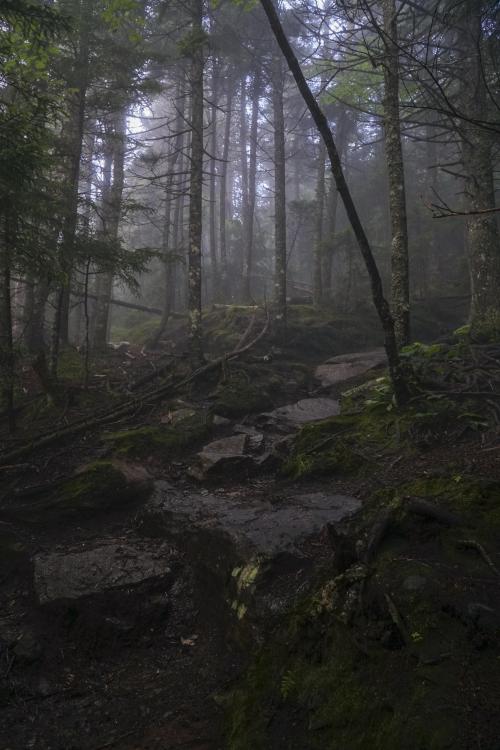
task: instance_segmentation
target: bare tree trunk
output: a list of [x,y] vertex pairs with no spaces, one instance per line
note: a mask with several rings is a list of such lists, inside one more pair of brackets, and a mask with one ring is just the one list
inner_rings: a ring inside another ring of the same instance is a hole
[[323,254],[323,227],[324,211],[325,189],[325,165],[326,149],[323,139],[320,138],[318,153],[316,189],[315,198],[316,202],[315,217],[315,231],[313,257],[313,305],[320,305],[323,298],[323,281],[322,276]]
[[230,144],[232,113],[233,81],[229,78],[227,82],[226,114],[225,116],[224,135],[220,175],[219,212],[219,234],[220,256],[220,270],[221,276],[219,289],[221,300],[226,300],[228,292],[227,244],[226,222],[227,216],[227,187],[228,163]]
[[[500,239],[496,214],[470,215],[467,221],[467,234],[472,294],[470,315],[472,334],[480,338],[500,335]],[[462,122],[461,127],[463,164],[467,175],[465,188],[469,211],[483,211],[495,208],[495,194],[492,151],[494,143],[492,133],[470,122]],[[465,0],[461,39],[465,58],[463,66],[462,106],[469,119],[482,120],[487,114],[487,94],[485,87],[483,64],[481,57],[482,30],[481,3],[477,0]]]
[[[332,282],[333,260],[335,249],[335,235],[337,222],[338,192],[333,175],[330,180],[327,201],[327,223],[326,240],[323,244],[322,284],[323,288],[323,298],[330,300],[332,296]],[[346,146],[352,122],[348,117],[347,110],[343,108],[339,116],[337,124],[337,142],[340,158],[342,159]]]
[[252,97],[252,107],[250,131],[250,147],[248,173],[248,193],[246,223],[243,228],[244,232],[244,251],[242,281],[242,298],[244,302],[251,302],[251,279],[253,268],[254,236],[254,221],[256,197],[257,140],[260,91],[260,72],[256,71],[253,78]]
[[189,225],[188,269],[188,302],[190,326],[189,331],[191,357],[195,365],[203,361],[202,316],[202,290],[201,263],[203,160],[203,99],[204,91],[203,80],[204,64],[203,41],[203,0],[192,0],[192,29],[195,37],[191,57],[190,83],[191,99],[191,151]]
[[287,308],[286,298],[287,294],[286,276],[287,272],[286,213],[286,181],[285,158],[285,132],[283,102],[284,76],[281,58],[275,61],[273,68],[273,105],[274,127],[274,158],[275,178],[274,182],[275,192],[274,206],[275,214],[275,269],[274,290],[275,322],[278,330],[284,333],[286,328]]
[[399,102],[399,65],[397,16],[395,0],[383,0],[384,38],[385,51],[384,72],[385,91],[383,105],[384,113],[385,146],[389,188],[389,201],[391,225],[391,277],[392,311],[397,342],[400,347],[408,344],[410,340],[409,260],[408,255],[408,238],[404,167],[402,147]]
[[371,282],[372,298],[383,328],[385,337],[385,345],[391,378],[397,403],[402,404],[409,399],[409,390],[401,363],[394,328],[394,323],[388,303],[384,296],[381,278],[369,243],[345,179],[339,155],[327,120],[316,100],[303,74],[298,61],[287,39],[271,0],[260,0],[273,32],[296,82],[298,88],[325,143],[330,162],[331,169],[362,256]]
[[[111,119],[112,125],[110,136],[111,142],[112,164],[112,177],[109,187],[103,194],[102,206],[103,220],[103,239],[113,244],[117,243],[119,239],[119,227],[121,214],[124,183],[124,167],[126,144],[127,109],[125,105],[121,110],[113,114]],[[106,272],[100,276],[96,307],[93,345],[96,350],[105,350],[107,343],[111,293],[112,295],[113,277],[113,272]]]
[[[177,253],[177,241],[179,214],[179,198],[175,199],[173,195],[174,189],[174,169],[181,159],[181,155],[183,143],[184,99],[182,99],[182,105],[176,104],[176,115],[174,125],[174,135],[172,149],[167,164],[167,180],[165,192],[165,208],[162,235],[162,249],[164,270],[165,297],[162,317],[158,328],[149,345],[152,348],[156,348],[166,329],[174,303],[174,282],[176,263],[176,259],[172,254],[172,247]],[[176,95],[176,102],[180,102],[184,81],[182,77],[177,84]]]
[[8,419],[9,432],[13,433],[16,427],[14,397],[15,355],[14,357],[13,332],[11,274],[13,231],[14,220],[11,207],[7,200],[7,205],[1,207],[4,211],[2,218],[2,229],[3,229],[0,247],[0,375],[0,383],[2,399]]
[[68,144],[68,164],[67,201],[64,212],[60,261],[63,281],[57,294],[52,345],[51,368],[53,377],[57,376],[57,367],[60,341],[63,345],[68,343],[68,334],[70,303],[70,293],[74,246],[78,217],[78,192],[84,128],[89,69],[89,42],[90,24],[93,11],[93,0],[80,0],[80,5],[78,54],[75,66],[72,85],[75,90],[67,131],[69,135]]
[[212,68],[212,88],[211,129],[210,149],[211,163],[209,189],[209,240],[211,271],[211,286],[212,300],[217,300],[219,295],[220,282],[218,265],[217,250],[216,209],[216,188],[218,167],[217,156],[217,127],[219,84],[219,78],[218,61],[214,58]]

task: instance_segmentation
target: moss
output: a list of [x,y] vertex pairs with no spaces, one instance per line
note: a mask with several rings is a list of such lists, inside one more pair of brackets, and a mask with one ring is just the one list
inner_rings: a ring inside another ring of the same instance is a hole
[[271,409],[274,404],[274,398],[279,396],[283,388],[284,380],[280,375],[272,371],[272,367],[255,367],[249,366],[244,370],[235,370],[228,375],[226,380],[218,385],[213,395],[214,399],[214,412],[229,418],[237,418],[252,413],[256,413]]
[[167,459],[185,448],[194,448],[210,434],[212,417],[206,412],[187,412],[185,416],[172,424],[164,424],[148,426],[103,435],[103,439],[112,445],[115,454],[121,456],[133,456],[139,458],[145,458],[153,455]]
[[495,343],[500,341],[500,310],[497,308],[491,308],[481,315],[475,315],[470,328],[470,337],[474,342],[485,343]]
[[58,373],[60,378],[65,381],[76,382],[82,382],[85,377],[85,363],[84,356],[74,348],[68,347],[61,351],[58,362]]

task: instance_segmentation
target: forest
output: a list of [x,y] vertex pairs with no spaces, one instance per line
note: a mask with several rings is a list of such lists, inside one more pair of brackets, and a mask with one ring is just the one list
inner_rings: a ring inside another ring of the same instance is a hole
[[11,750],[499,750],[500,625],[500,5],[494,0],[0,0],[0,747]]

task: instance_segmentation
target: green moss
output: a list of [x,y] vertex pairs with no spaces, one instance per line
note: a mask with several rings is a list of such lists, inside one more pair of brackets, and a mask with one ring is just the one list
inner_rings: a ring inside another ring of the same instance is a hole
[[85,375],[85,363],[84,356],[74,348],[68,347],[61,351],[58,362],[58,374],[61,380],[75,382],[83,382]]
[[190,447],[194,448],[210,434],[212,417],[206,412],[189,412],[186,416],[172,424],[164,424],[142,427],[103,435],[104,440],[112,444],[116,455],[143,458],[153,455],[167,459],[181,450]]

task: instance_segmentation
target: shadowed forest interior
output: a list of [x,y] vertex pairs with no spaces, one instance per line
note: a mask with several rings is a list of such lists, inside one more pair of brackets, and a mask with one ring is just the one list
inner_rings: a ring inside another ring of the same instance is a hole
[[0,0],[0,712],[0,745],[8,750],[180,749],[205,750],[498,750],[500,678],[500,207],[500,8],[496,0],[254,0]]

